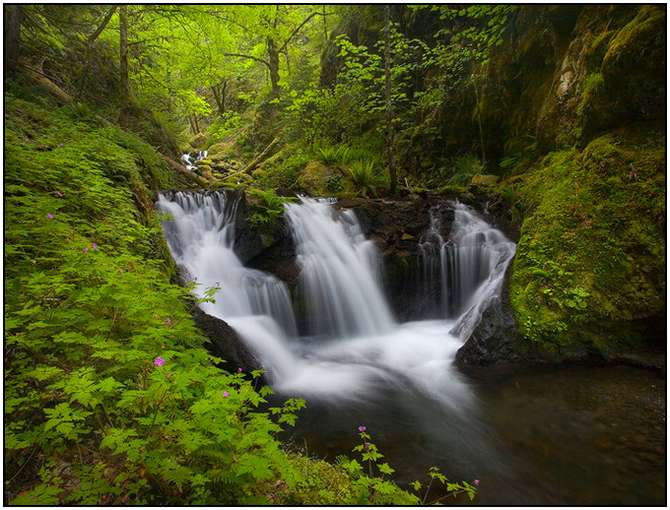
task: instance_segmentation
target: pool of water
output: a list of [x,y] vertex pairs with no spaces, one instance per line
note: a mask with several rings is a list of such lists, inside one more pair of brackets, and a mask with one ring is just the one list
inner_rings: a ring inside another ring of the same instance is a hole
[[[359,424],[365,425],[387,460],[396,470],[396,479],[401,485],[417,479],[425,481],[427,467],[438,466],[453,480],[481,480],[481,486],[474,504],[664,505],[666,492],[666,464],[665,381],[661,375],[646,370],[627,367],[525,369],[505,373],[491,370],[477,376],[464,376],[473,393],[472,404],[461,410],[449,407],[410,389],[397,388],[376,394],[371,400],[328,402],[309,399],[307,411],[303,411],[291,439],[297,446],[306,447],[309,454],[333,460],[340,454],[356,455],[350,451],[359,442],[356,429]],[[436,491],[428,501],[441,495]],[[463,498],[455,503],[468,503]]]

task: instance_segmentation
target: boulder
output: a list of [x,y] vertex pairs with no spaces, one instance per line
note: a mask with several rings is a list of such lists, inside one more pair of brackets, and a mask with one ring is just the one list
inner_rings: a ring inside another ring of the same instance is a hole
[[494,175],[485,175],[480,174],[472,176],[471,185],[476,186],[492,186],[496,184],[499,180],[498,176]]
[[192,315],[196,324],[203,332],[211,342],[210,349],[216,356],[222,358],[225,362],[228,369],[233,371],[240,367],[247,371],[261,368],[261,364],[256,357],[246,346],[233,329],[223,320],[205,313],[197,305],[193,310]]
[[315,196],[325,196],[332,192],[329,188],[329,183],[335,175],[340,175],[338,171],[318,161],[310,161],[301,172],[297,180],[300,187],[309,194]]

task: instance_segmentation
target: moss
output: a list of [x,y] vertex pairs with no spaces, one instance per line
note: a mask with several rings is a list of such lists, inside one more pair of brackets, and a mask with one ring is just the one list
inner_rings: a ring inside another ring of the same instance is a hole
[[602,351],[616,346],[618,342],[632,342],[639,336],[634,330],[634,322],[663,314],[665,289],[664,275],[665,251],[662,239],[662,220],[664,216],[664,138],[662,134],[647,130],[614,132],[595,139],[581,153],[574,149],[551,153],[538,165],[514,185],[525,213],[511,280],[511,301],[524,336],[549,348],[563,349],[577,347]]
[[586,107],[592,99],[593,97],[603,85],[604,81],[603,77],[601,73],[590,73],[584,81],[579,104],[577,108],[577,112],[580,116],[583,114]]
[[646,5],[641,7],[636,17],[622,28],[610,42],[603,63],[603,67],[609,67],[615,65],[626,64],[631,61],[635,61],[641,57],[639,50],[648,44],[649,40],[659,37],[664,38],[665,29],[665,13],[663,9],[655,6]]
[[[638,7],[634,17],[621,22],[621,27],[608,40],[606,51],[604,51],[605,38],[600,42],[597,54],[604,53],[599,68],[593,67],[592,72],[600,74],[602,79],[598,78],[597,87],[584,88],[585,94],[579,104],[583,136],[586,142],[604,131],[639,121],[653,121],[660,125],[665,123],[665,64],[666,58],[665,35],[665,10],[655,6],[646,5]],[[596,79],[589,74],[589,80]]]
[[310,161],[300,173],[296,183],[309,194],[315,196],[322,196],[326,195],[330,192],[328,184],[335,174],[332,168],[317,161]]

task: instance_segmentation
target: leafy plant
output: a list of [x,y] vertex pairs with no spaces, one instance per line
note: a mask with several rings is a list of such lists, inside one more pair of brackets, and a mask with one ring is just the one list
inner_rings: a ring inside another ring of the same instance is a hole
[[448,184],[465,186],[470,184],[473,176],[484,172],[484,168],[479,158],[478,158],[472,154],[465,154],[455,157],[452,163],[452,176],[448,179]]

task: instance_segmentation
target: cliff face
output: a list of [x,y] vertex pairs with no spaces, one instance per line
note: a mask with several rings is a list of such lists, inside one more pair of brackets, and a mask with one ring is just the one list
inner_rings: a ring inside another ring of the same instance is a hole
[[[658,6],[616,6],[569,6],[523,7],[517,14],[510,39],[491,59],[486,89],[480,106],[491,153],[510,155],[534,143],[540,152],[578,144],[583,146],[600,133],[636,122],[663,122],[665,107],[665,9]],[[501,148],[495,139],[505,141]]]
[[546,6],[540,16],[529,6],[518,12],[516,43],[493,57],[488,91],[481,109],[488,127],[498,125],[499,143],[491,142],[490,153],[501,153],[511,175],[503,184],[501,192],[512,198],[521,218],[521,234],[510,282],[511,306],[525,340],[567,358],[595,352],[608,358],[633,346],[658,348],[664,335],[665,251],[663,240],[665,228],[665,9],[657,6],[591,6],[580,8]]

